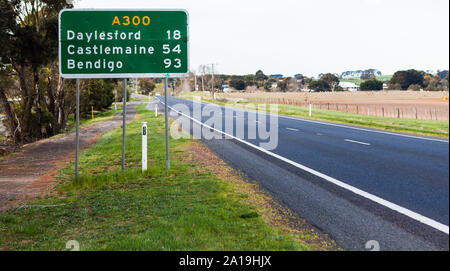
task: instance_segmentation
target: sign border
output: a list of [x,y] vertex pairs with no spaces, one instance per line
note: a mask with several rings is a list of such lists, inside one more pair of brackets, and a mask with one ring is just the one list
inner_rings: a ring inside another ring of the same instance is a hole
[[[162,78],[166,77],[173,78],[183,78],[188,77],[190,70],[190,55],[189,14],[186,9],[98,9],[84,8],[82,9],[63,9],[59,12],[58,19],[58,43],[59,71],[60,75],[64,78],[71,79],[78,79],[120,78]],[[61,66],[61,14],[66,11],[74,11],[78,12],[89,11],[181,11],[185,13],[187,18],[187,65],[188,71],[185,73],[120,73],[116,73],[108,74],[110,73],[86,74],[66,74],[62,73]]]

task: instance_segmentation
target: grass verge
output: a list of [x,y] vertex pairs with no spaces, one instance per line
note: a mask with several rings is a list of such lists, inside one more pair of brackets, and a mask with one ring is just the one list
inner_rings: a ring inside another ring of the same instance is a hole
[[[73,180],[73,163],[62,170],[58,177],[61,181],[55,192],[20,207],[0,214],[0,250],[63,250],[67,241],[78,240],[81,250],[296,250],[329,249],[335,247],[311,229],[293,230],[288,225],[288,216],[273,211],[269,199],[252,185],[233,175],[222,175],[229,170],[222,164],[215,171],[198,160],[206,155],[193,151],[201,144],[191,139],[171,140],[172,170],[165,172],[164,122],[163,116],[155,118],[141,104],[138,108],[139,119],[127,125],[126,170],[122,175],[120,171],[121,145],[121,128],[107,133],[80,156],[80,179]],[[149,126],[149,171],[140,173],[141,145],[141,121],[147,121]],[[202,159],[210,163],[212,159]]]
[[[312,117],[309,117],[309,109],[292,105],[286,105],[278,104],[278,114],[282,115],[328,121],[337,123],[348,124],[364,127],[373,128],[382,130],[399,132],[420,135],[431,136],[445,138],[449,138],[449,121],[420,120],[410,119],[386,118],[373,116],[369,116],[329,110],[313,109]],[[223,101],[212,100],[209,96],[204,96],[201,100],[220,105],[226,105]],[[244,108],[249,103],[243,102],[239,102],[237,103],[228,103],[226,104],[238,108]],[[182,98],[191,99],[195,96],[201,96],[201,94],[184,93],[179,96]],[[257,105],[257,103],[253,103],[252,104]]]

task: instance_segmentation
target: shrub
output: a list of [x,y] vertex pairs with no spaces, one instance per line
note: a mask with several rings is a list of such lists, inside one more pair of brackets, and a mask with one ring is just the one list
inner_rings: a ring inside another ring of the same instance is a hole
[[323,92],[330,91],[331,89],[330,85],[324,80],[320,79],[319,80],[315,80],[313,81],[309,84],[309,88],[315,91],[319,92]]
[[244,80],[238,79],[234,79],[232,80],[231,80],[229,84],[230,86],[231,87],[237,90],[244,90],[246,86],[246,84]]
[[360,89],[361,91],[376,90],[382,90],[383,88],[383,82],[378,80],[374,78],[372,78],[372,79],[365,81],[360,84]]
[[423,88],[419,85],[417,84],[413,84],[409,86],[408,89],[408,90],[419,91],[421,90],[419,89]]

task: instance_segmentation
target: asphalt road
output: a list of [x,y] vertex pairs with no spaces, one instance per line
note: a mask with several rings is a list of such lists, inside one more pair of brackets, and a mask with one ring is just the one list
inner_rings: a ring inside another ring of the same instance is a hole
[[[253,137],[251,131],[264,123],[264,118],[254,118],[253,112],[234,109],[225,112],[224,108],[209,104],[209,109],[225,117],[220,121],[221,125],[212,125],[209,113],[193,116],[194,102],[169,96],[169,106],[173,106],[196,119],[244,140],[226,139],[201,140],[229,164],[245,173],[250,178],[259,182],[279,200],[321,230],[331,235],[341,247],[352,250],[364,250],[367,241],[376,239],[382,250],[448,250],[449,200],[449,143],[445,140],[399,134],[297,118],[279,117],[277,123],[273,123],[278,135],[277,145],[268,153],[244,143],[248,142],[258,146],[269,141],[258,133]],[[226,128],[225,119],[232,120],[232,130]],[[237,128],[239,123],[243,123],[245,132],[241,134]],[[175,114],[171,117],[178,118],[182,115]],[[191,121],[191,129],[197,124]],[[267,117],[268,127],[271,121]],[[333,180],[341,182],[336,185]],[[202,109],[207,105],[201,104]]]

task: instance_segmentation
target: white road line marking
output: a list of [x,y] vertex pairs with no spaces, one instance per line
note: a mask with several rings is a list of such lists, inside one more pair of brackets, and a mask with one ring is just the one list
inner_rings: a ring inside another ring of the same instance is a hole
[[292,128],[287,127],[286,129],[288,130],[295,131],[300,131],[298,129]]
[[[338,127],[363,131],[377,133],[397,136],[410,138],[417,139],[432,141],[438,142],[449,143],[449,141],[444,139],[434,138],[430,138],[412,135],[395,133],[393,132],[378,130],[374,130],[362,127],[350,126],[339,124],[333,123],[314,120],[305,119],[298,117],[293,117],[282,115],[278,115],[279,117],[289,119],[307,122],[315,123],[325,125]],[[231,108],[234,110],[245,111],[243,112],[250,111],[254,111],[256,110],[246,109],[246,110],[238,108]],[[207,105],[212,103],[202,102],[200,103]],[[191,100],[187,100],[193,102],[198,102]],[[265,113],[269,115],[271,114],[269,113]],[[218,105],[217,105],[215,106],[222,107]],[[179,99],[181,98],[176,98]]]
[[366,145],[370,145],[372,144],[368,143],[352,140],[348,139],[344,139],[345,141],[359,144]]
[[[354,193],[400,213],[409,217],[424,224],[434,228],[447,234],[449,234],[449,226],[441,223],[410,210],[391,202],[352,186],[345,183],[334,178],[324,174],[312,169],[262,148],[244,140],[234,136],[202,123],[202,122],[187,115],[168,106],[171,109],[201,125],[216,131],[217,132],[223,134],[240,142],[263,152],[285,162],[321,178],[340,187],[348,190]],[[164,104],[160,99],[157,100]]]
[[430,138],[424,137],[405,134],[400,134],[392,132],[385,131],[379,130],[371,130],[371,129],[355,127],[337,124],[324,122],[320,121],[310,120],[300,118],[292,117],[281,115],[279,115],[280,117],[295,120],[314,123],[325,125],[333,126],[342,128],[346,128],[351,129],[363,131],[377,133],[391,135],[403,137],[418,139],[432,141],[447,143],[449,143],[449,141],[447,140],[435,138]]

